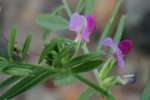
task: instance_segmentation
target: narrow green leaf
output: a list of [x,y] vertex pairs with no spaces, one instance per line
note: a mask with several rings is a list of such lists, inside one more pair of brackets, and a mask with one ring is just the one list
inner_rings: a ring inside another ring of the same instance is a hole
[[148,78],[143,92],[141,96],[140,100],[150,100],[150,67],[149,69]]
[[64,8],[64,5],[61,5],[57,7],[51,14],[52,15],[56,15],[61,12]]
[[13,27],[10,32],[8,38],[8,55],[10,60],[12,60],[12,56],[14,48],[16,36],[16,27]]
[[32,75],[33,71],[31,69],[23,68],[10,68],[6,70],[5,68],[6,71],[4,72],[11,74],[9,75],[22,76],[27,76]]
[[70,18],[72,14],[70,5],[69,4],[68,0],[62,0],[63,3],[67,13]]
[[46,29],[49,29],[51,31],[60,31],[68,28],[68,24],[67,20],[62,17],[57,15],[53,15],[45,14],[46,15],[41,15],[37,17],[36,23],[38,24],[42,27]]
[[91,15],[93,13],[93,9],[95,4],[95,0],[86,0],[84,3],[86,4],[85,11],[85,15]]
[[123,15],[120,20],[119,23],[117,30],[117,32],[116,32],[114,37],[113,40],[115,43],[118,43],[120,40],[124,30],[125,24],[127,17],[124,15]]
[[30,36],[29,34],[26,38],[22,48],[22,54],[23,60],[26,58],[29,48],[32,38],[31,34]]
[[86,62],[96,59],[100,59],[100,55],[97,53],[89,53],[91,54],[87,54],[81,55],[72,59],[69,63],[64,66],[67,66],[72,67],[73,66],[85,63]]
[[102,62],[101,60],[95,60],[91,61],[78,65],[72,67],[71,70],[72,72],[77,73],[85,72],[90,71],[98,67]]
[[40,82],[48,77],[50,75],[55,73],[51,73],[48,71],[43,71],[39,73],[35,76],[33,77],[26,77],[17,83],[11,88],[0,97],[0,100],[10,99],[16,96],[17,95],[21,94],[22,93],[31,88]]
[[13,76],[11,77],[10,77],[0,83],[0,90],[1,90],[8,86],[12,84],[18,80],[19,80],[19,77]]
[[85,0],[78,0],[77,7],[76,8],[76,12],[81,13],[83,10],[85,6]]
[[19,76],[32,76],[37,75],[35,74],[41,71],[46,71],[47,69],[48,68],[33,66],[35,65],[25,64],[19,64],[21,63],[14,64],[2,63],[4,64],[0,64],[0,72],[6,74],[14,75]]
[[90,100],[90,98],[95,92],[92,88],[88,87],[87,87],[85,91],[82,92],[78,98],[78,100]]

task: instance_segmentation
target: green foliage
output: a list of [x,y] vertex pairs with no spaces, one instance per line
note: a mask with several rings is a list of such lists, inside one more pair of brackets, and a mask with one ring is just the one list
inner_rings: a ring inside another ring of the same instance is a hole
[[103,61],[97,60],[92,60],[90,61],[89,61],[85,63],[78,65],[75,66],[71,68],[71,71],[75,73],[77,73],[86,72],[94,69],[98,67],[102,62]]
[[76,12],[77,12],[81,13],[85,7],[85,3],[86,5],[85,0],[78,0],[78,3],[76,8]]
[[67,0],[62,0],[63,4],[64,4],[64,8],[65,8],[67,13],[69,17],[72,15],[71,8],[69,5],[69,1]]
[[63,9],[64,9],[64,5],[61,5],[57,7],[51,14],[52,15],[57,15],[58,13],[58,16]]
[[46,29],[49,29],[51,31],[60,31],[66,29],[67,29],[68,25],[68,24],[67,20],[62,17],[57,15],[53,15],[45,14],[46,15],[41,15],[37,17],[36,23],[40,25],[42,27]]
[[[94,92],[98,92],[100,95],[104,96],[109,100],[115,100],[115,99],[110,92],[104,89],[100,86],[92,82],[85,78],[86,73],[100,67],[98,66],[105,63],[101,60],[102,56],[99,52],[92,52],[88,51],[86,45],[82,45],[83,40],[80,44],[76,41],[62,38],[57,38],[53,39],[48,43],[46,44],[41,52],[38,62],[38,64],[29,64],[25,61],[28,54],[32,38],[29,34],[25,39],[23,44],[19,50],[15,56],[19,56],[19,60],[15,60],[14,58],[16,34],[16,28],[14,27],[9,34],[8,41],[8,51],[9,59],[0,57],[0,73],[6,75],[12,76],[6,79],[7,80],[2,81],[0,85],[0,90],[6,87],[10,87],[0,96],[0,100],[12,99],[14,97],[23,93],[36,85],[44,80],[48,79],[49,77],[54,80],[57,85],[69,84],[74,83],[77,79],[79,80],[88,86],[87,90],[82,93],[78,100],[88,100],[92,96]],[[70,18],[71,14],[72,16],[72,11],[70,6],[68,0],[63,0],[63,5],[61,5],[52,12],[52,14],[48,14],[40,15],[36,20],[37,24],[38,24],[46,30],[45,33],[53,31],[60,31],[64,30],[68,28],[68,21],[59,15],[65,9]],[[76,11],[80,13],[84,13],[86,15],[91,15],[92,13],[95,2],[95,0],[78,0]],[[108,22],[104,31],[102,34],[102,38],[103,38],[109,35],[112,27],[119,12],[122,2],[122,0],[118,0],[115,10],[112,15],[112,16]],[[120,20],[116,34],[114,37],[114,41],[117,42],[120,40],[123,30],[125,23],[126,17],[122,16]],[[114,64],[114,63],[108,63],[109,67],[104,73],[104,78],[108,75]],[[86,51],[85,53],[81,50]]]
[[126,19],[127,17],[124,15],[123,15],[120,20],[119,23],[117,30],[113,39],[114,42],[117,43],[119,42],[123,33],[125,25]]
[[85,0],[85,15],[91,15],[92,14],[95,3],[95,0]]
[[13,27],[10,32],[8,38],[8,55],[10,60],[12,60],[12,57],[15,43],[16,33],[16,27]]
[[[57,79],[54,80],[55,85],[59,86],[62,85],[67,85],[75,83],[76,80],[77,79],[72,76],[68,76],[66,77],[65,75],[65,77]],[[59,77],[59,76],[58,75],[58,77]]]
[[5,87],[7,87],[19,80],[19,77],[13,76],[10,77],[0,83],[0,87],[1,91],[3,89],[5,89]]
[[18,63],[3,63],[1,64],[0,65],[0,71],[1,73],[13,75],[18,76],[32,76],[36,75],[36,73],[40,71],[47,70],[47,69],[40,67],[28,64]]
[[0,100],[3,100],[7,98],[8,99],[10,99],[14,97],[19,94],[20,94],[25,91],[31,88],[40,82],[44,79],[46,78],[51,74],[53,74],[47,71],[45,71],[43,72],[37,73],[37,75],[32,77],[26,77],[21,80],[18,82],[11,88],[3,94],[0,98]]
[[150,98],[150,93],[149,95],[150,91],[150,67],[149,69],[148,78],[146,84],[146,85],[142,94],[140,100],[149,100]]
[[82,92],[78,98],[78,100],[90,100],[90,98],[95,92],[92,88],[88,87],[87,87],[85,91]]
[[32,38],[32,36],[30,35],[28,35],[25,40],[23,45],[22,49],[21,53],[22,51],[22,56],[23,60],[26,58],[29,48]]
[[[118,15],[119,15],[120,9],[123,2],[123,0],[118,0],[118,1],[114,10],[111,17],[110,18],[105,26],[104,31],[103,31],[101,39],[102,39],[110,35],[112,30],[112,28]],[[102,46],[102,44],[100,44],[97,49],[97,52],[99,52]],[[120,27],[120,26],[119,25],[119,27]]]

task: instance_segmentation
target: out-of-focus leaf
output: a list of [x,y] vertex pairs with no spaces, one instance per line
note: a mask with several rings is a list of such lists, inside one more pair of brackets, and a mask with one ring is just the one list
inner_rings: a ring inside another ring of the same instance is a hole
[[12,64],[6,63],[7,64],[4,63],[2,64],[0,64],[0,71],[1,73],[13,75],[18,76],[33,76],[37,73],[41,71],[47,70],[47,69],[42,67],[38,67],[28,64],[18,64],[20,63],[16,64]]
[[149,67],[149,72],[147,81],[143,92],[141,96],[141,99],[139,100],[150,100],[150,69]]
[[36,74],[38,75],[31,77],[26,77],[22,79],[22,80],[18,82],[8,90],[1,96],[0,95],[0,100],[10,99],[16,96],[17,95],[21,94],[22,93],[31,88],[43,80],[47,78],[49,78],[47,77],[55,73],[52,72],[52,73],[49,71],[42,71],[39,73]]
[[16,36],[16,27],[13,27],[10,32],[8,38],[8,55],[10,60],[12,60],[12,55],[14,48]]
[[23,59],[25,59],[27,55],[29,48],[32,38],[31,34],[30,36],[29,34],[26,38],[22,48],[22,55]]
[[72,67],[71,70],[72,72],[77,73],[85,72],[90,71],[98,67],[102,62],[101,60],[92,60],[90,61],[89,61],[85,63],[78,65]]
[[[123,0],[117,0],[117,3],[112,14],[112,15],[108,21],[106,25],[102,34],[101,40],[102,39],[103,39],[111,34],[111,31],[115,21],[120,11],[121,5],[123,4]],[[102,46],[102,42],[101,45],[100,43],[97,49],[97,52],[99,52]]]
[[87,15],[91,15],[93,13],[94,3],[95,5],[95,0],[85,0],[84,4],[85,3],[86,4],[85,11],[86,16]]
[[64,5],[61,5],[55,9],[52,13],[52,15],[56,15],[61,12],[64,8]]
[[19,80],[19,77],[15,76],[11,76],[13,77],[10,77],[0,83],[0,90],[1,90],[10,85]]
[[74,83],[76,80],[77,79],[72,76],[66,76],[66,77],[59,79],[55,79],[54,81],[55,85],[65,85]]
[[46,29],[49,29],[51,31],[60,31],[68,28],[68,24],[67,20],[60,16],[56,15],[52,15],[44,14],[46,15],[41,15],[37,17],[36,23],[40,25],[42,27]]
[[82,12],[84,8],[86,3],[85,4],[85,0],[78,0],[78,3],[76,8],[76,12],[81,13]]
[[123,15],[120,20],[119,23],[117,30],[117,32],[116,32],[114,37],[113,40],[115,43],[118,43],[120,40],[124,30],[126,19],[127,17],[124,15]]
[[69,17],[71,17],[72,14],[70,4],[69,6],[69,1],[67,0],[62,0],[62,1],[64,5],[64,7]]
[[78,100],[90,100],[90,98],[95,92],[95,90],[89,87],[87,87],[85,91],[82,92],[78,98]]
[[53,40],[48,44],[46,45],[41,54],[38,62],[41,63],[44,59],[47,54],[53,49],[56,44],[57,46],[57,40]]

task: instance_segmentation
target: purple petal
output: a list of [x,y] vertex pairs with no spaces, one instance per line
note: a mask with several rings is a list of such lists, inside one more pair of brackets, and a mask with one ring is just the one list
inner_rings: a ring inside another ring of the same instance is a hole
[[94,16],[90,15],[86,17],[88,18],[87,19],[88,31],[91,32],[92,32],[96,30],[96,23],[94,19]]
[[130,40],[124,40],[120,42],[118,46],[124,55],[128,54],[132,47],[132,41]]
[[73,31],[79,34],[83,32],[82,31],[86,28],[87,24],[86,18],[84,16],[77,14],[79,13],[74,13],[71,17],[69,25],[69,30]]
[[124,67],[125,65],[124,58],[123,60],[124,56],[122,52],[117,45],[118,44],[113,43],[113,42],[112,38],[108,37],[109,38],[104,38],[106,39],[102,40],[102,44],[105,46],[112,48],[114,53],[115,58],[117,61],[119,67]]
[[116,51],[117,47],[114,43],[113,44],[112,38],[108,37],[104,39],[103,38],[102,43],[104,46],[112,48],[114,52]]
[[82,33],[82,38],[84,41],[89,42],[90,38],[89,40],[90,36],[90,31],[89,33],[87,29],[85,29]]
[[119,48],[118,48],[114,54],[117,61],[118,66],[121,68],[123,68],[125,66],[124,57],[124,56]]

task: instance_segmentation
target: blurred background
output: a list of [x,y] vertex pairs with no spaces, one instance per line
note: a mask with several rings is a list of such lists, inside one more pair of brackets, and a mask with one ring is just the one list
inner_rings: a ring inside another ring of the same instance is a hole
[[[137,80],[135,84],[128,85],[121,87],[116,87],[113,89],[113,93],[118,100],[140,100],[140,96],[143,90],[147,77],[148,71],[148,67],[150,64],[150,58],[149,54],[150,48],[150,7],[150,0],[124,0],[124,5],[122,5],[122,9],[121,13],[127,13],[128,17],[124,34],[123,38],[128,38],[133,41],[134,47],[130,53],[126,58],[127,63],[125,69],[116,69],[114,72],[121,75],[135,73]],[[0,31],[1,35],[0,40],[1,38],[0,47],[1,55],[4,56],[6,51],[6,45],[7,35],[11,28],[14,24],[17,28],[18,33],[17,38],[17,44],[18,46],[22,44],[22,41],[28,32],[33,35],[32,45],[30,49],[30,54],[27,61],[34,63],[42,48],[44,43],[42,39],[43,32],[42,28],[38,26],[35,22],[36,17],[41,14],[51,13],[56,7],[62,3],[62,0],[0,0]],[[32,90],[28,91],[20,96],[16,97],[16,100],[77,100],[78,95],[80,94],[84,87],[79,81],[75,85],[59,86],[55,86],[53,82],[50,80],[43,83],[33,88]],[[96,0],[95,6],[93,12],[97,22],[97,28],[98,32],[94,33],[92,37],[93,40],[92,45],[94,44],[95,45],[99,38],[95,38],[100,35],[104,27],[114,8],[116,1],[114,0]],[[71,37],[72,34],[60,32],[58,33],[50,33],[49,39],[59,36],[64,36]],[[75,8],[77,0],[70,0],[70,4]],[[103,100],[103,98],[98,98],[100,97],[96,96],[91,97],[91,100]],[[90,79],[95,80],[92,74],[88,76]],[[93,46],[90,48],[94,48]]]

